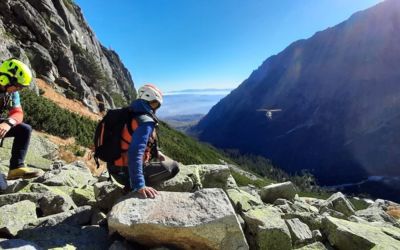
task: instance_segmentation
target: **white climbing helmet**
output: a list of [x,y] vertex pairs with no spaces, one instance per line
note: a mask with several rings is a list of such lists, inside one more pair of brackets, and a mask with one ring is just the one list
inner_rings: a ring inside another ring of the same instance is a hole
[[147,84],[138,89],[138,99],[142,99],[150,102],[153,101],[159,101],[157,102],[161,105],[163,101],[162,92],[155,86],[151,84]]

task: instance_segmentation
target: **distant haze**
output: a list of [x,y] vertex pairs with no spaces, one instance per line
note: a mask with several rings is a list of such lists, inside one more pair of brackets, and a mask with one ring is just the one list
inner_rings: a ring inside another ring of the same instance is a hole
[[185,89],[187,90],[173,91],[164,93],[164,102],[162,106],[158,112],[158,116],[162,118],[167,117],[185,115],[201,114],[205,114],[216,104],[224,97],[230,93],[231,89]]

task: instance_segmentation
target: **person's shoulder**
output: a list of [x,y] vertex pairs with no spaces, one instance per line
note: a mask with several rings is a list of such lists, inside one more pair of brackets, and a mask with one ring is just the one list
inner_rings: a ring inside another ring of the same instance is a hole
[[152,115],[146,114],[141,114],[137,116],[136,115],[136,119],[139,124],[150,123],[154,123],[155,125],[156,121],[150,116]]

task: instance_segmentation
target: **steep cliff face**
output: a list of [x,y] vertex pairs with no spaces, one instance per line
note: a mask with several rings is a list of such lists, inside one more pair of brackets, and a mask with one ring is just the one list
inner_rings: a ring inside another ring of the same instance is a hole
[[80,98],[92,111],[97,112],[114,106],[113,97],[118,96],[126,100],[134,98],[134,87],[131,75],[115,52],[102,46],[86,22],[79,7],[70,0],[1,0],[0,5],[0,59],[5,59],[11,57],[16,57],[30,65],[34,70],[37,77],[42,78],[52,83],[61,91],[76,91]]
[[[345,22],[316,34],[310,39],[295,42],[278,55],[270,57],[246,80],[228,96],[219,102],[199,124],[196,129],[200,134],[200,139],[210,142],[217,146],[227,148],[238,148],[245,152],[257,153],[266,156],[285,169],[292,172],[309,169],[325,184],[350,181],[374,175],[400,176],[400,155],[397,151],[400,147],[400,71],[400,0],[387,0],[373,8],[357,13]],[[256,112],[260,108],[282,108],[281,112],[274,114],[270,121],[262,112]]]

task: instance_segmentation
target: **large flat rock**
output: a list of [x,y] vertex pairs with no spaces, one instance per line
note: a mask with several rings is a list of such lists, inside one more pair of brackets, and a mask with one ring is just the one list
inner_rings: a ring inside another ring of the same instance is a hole
[[172,245],[179,248],[188,249],[248,249],[244,235],[238,220],[228,198],[222,189],[212,188],[214,189],[205,189],[192,193],[162,192],[154,199],[142,199],[133,194],[120,201],[113,207],[108,216],[108,224],[110,233],[117,232],[127,239],[150,247],[164,245]]
[[290,200],[294,199],[296,192],[297,194],[297,189],[293,183],[289,181],[290,182],[279,183],[273,184],[266,186],[261,189],[260,194],[262,200],[267,203],[273,203],[276,199],[281,198],[285,199]]
[[99,226],[82,226],[63,224],[58,225],[41,227],[30,229],[24,229],[18,233],[18,238],[19,238],[32,243],[40,247],[39,249],[66,249],[64,250],[80,249],[107,250],[111,243],[107,235],[107,229]]
[[4,234],[15,236],[22,228],[23,230],[24,225],[34,221],[37,219],[36,210],[36,204],[28,200],[23,200],[11,205],[5,205],[0,208],[0,233],[6,233]]
[[292,242],[290,232],[285,222],[281,217],[280,213],[274,208],[269,206],[265,206],[252,209],[243,213],[243,218],[246,223],[246,234],[249,239],[249,243],[253,249],[284,250],[288,250],[292,249]]
[[359,249],[400,249],[400,229],[394,227],[384,226],[376,226],[352,222],[331,217],[326,217],[323,222],[323,229],[331,245],[338,249],[348,250]]

